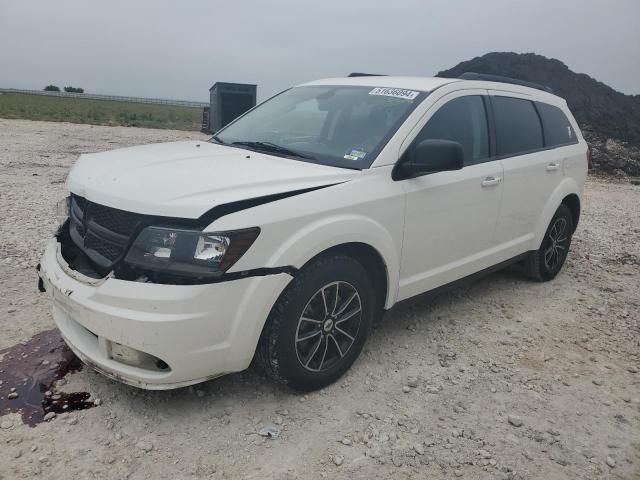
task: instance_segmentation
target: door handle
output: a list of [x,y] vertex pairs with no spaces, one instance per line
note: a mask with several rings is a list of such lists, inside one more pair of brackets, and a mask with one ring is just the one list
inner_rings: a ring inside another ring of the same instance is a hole
[[558,170],[560,166],[560,164],[555,162],[551,162],[553,163],[549,163],[546,167],[546,171],[550,172]]
[[482,187],[487,187],[494,186],[498,185],[501,181],[501,177],[497,177],[489,176],[484,179],[481,183]]

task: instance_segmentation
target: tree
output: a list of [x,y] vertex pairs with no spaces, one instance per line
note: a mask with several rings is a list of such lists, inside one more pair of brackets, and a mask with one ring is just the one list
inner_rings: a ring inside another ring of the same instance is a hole
[[42,90],[47,91],[60,92],[60,88],[58,86],[54,85],[48,85]]
[[84,93],[84,89],[82,88],[69,86],[65,86],[64,89],[65,92],[72,93]]

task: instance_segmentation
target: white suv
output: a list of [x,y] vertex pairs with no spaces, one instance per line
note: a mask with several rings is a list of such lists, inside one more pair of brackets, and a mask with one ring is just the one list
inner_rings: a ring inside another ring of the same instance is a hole
[[126,148],[110,152],[82,155],[68,176],[68,218],[46,249],[39,268],[40,284],[53,298],[53,316],[66,342],[83,361],[112,378],[147,389],[166,389],[188,385],[247,368],[254,357],[272,377],[300,391],[323,387],[343,374],[359,355],[374,318],[398,302],[466,277],[519,261],[532,279],[552,280],[564,263],[580,213],[581,195],[587,172],[587,146],[564,100],[545,91],[517,84],[482,80],[367,76],[321,80],[286,90],[246,113],[205,142],[189,141]]

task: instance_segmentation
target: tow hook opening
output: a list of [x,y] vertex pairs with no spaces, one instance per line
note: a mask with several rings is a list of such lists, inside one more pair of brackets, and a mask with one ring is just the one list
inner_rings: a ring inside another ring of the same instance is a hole
[[[45,293],[46,291],[46,287],[45,289],[44,283],[42,279],[39,275],[39,273],[38,274],[38,291],[42,293]],[[35,267],[37,272],[41,272],[41,264],[39,263]]]

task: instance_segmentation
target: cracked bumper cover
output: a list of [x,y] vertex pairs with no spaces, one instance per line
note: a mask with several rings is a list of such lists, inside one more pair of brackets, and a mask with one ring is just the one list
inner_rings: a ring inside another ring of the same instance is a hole
[[[260,333],[271,308],[292,277],[287,272],[202,285],[166,285],[125,281],[108,277],[97,280],[86,277],[70,269],[60,254],[59,244],[54,238],[47,246],[40,263],[39,276],[53,304],[53,317],[63,337],[72,350],[87,364],[106,375],[122,382],[146,389],[167,389],[181,387],[247,368],[251,362]],[[112,351],[113,345],[127,347],[162,360],[169,368],[162,369],[122,363]]]

